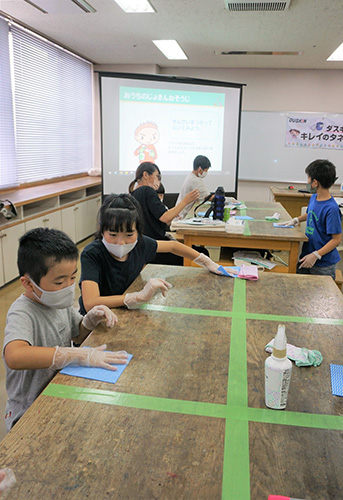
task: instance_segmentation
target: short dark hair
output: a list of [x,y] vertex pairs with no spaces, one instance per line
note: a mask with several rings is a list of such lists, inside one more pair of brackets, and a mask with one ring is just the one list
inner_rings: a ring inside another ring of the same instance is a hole
[[156,191],[157,194],[165,194],[165,189],[162,183],[160,183],[159,187]]
[[305,172],[311,180],[317,180],[320,185],[325,189],[329,189],[334,183],[338,178],[336,175],[336,169],[335,165],[328,160],[324,159],[317,159],[309,164],[306,168]]
[[142,210],[140,204],[133,196],[123,193],[125,194],[111,194],[106,197],[98,213],[98,229],[95,236],[95,239],[102,239],[104,230],[119,232],[125,231],[130,232],[136,229],[139,235],[142,235],[144,222]]
[[19,243],[18,256],[17,263],[20,276],[24,276],[26,273],[39,285],[42,277],[45,276],[53,265],[65,259],[70,261],[77,260],[79,252],[74,242],[63,232],[55,229],[43,228],[39,227],[31,230],[26,233],[20,238]]
[[211,163],[209,159],[205,156],[201,155],[199,155],[194,159],[193,164],[193,170],[197,170],[200,166],[203,170],[208,169],[211,167]]

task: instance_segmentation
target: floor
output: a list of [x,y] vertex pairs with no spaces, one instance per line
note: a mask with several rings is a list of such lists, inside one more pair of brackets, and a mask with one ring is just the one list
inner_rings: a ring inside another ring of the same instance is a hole
[[[19,280],[18,279],[0,289],[0,344],[2,348],[3,342],[7,311],[16,298],[22,294],[24,290]],[[7,397],[5,386],[5,368],[1,359],[0,364],[0,440],[2,440],[6,433],[4,419],[5,408]],[[80,252],[81,252],[85,245],[89,243],[94,238],[89,238],[77,245]],[[77,285],[76,290],[75,299],[75,307],[79,306],[78,305],[77,301],[79,297],[79,289]],[[79,281],[80,265],[78,265],[78,271],[77,282]]]
[[[0,344],[2,347],[7,312],[10,306],[14,301],[24,291],[19,280],[16,280],[0,289]],[[6,433],[4,421],[3,417],[7,398],[5,386],[5,370],[3,362],[0,362],[0,440],[2,440]],[[219,249],[215,247],[208,247],[212,260],[219,261]],[[81,252],[85,245],[92,241],[92,237],[85,240],[78,245],[79,251]],[[341,260],[338,264],[337,268],[343,272],[343,256],[341,252]],[[75,307],[77,307],[77,302],[79,295],[79,290],[77,286],[76,290]],[[78,267],[78,276],[77,281],[78,281],[80,270],[80,264]]]

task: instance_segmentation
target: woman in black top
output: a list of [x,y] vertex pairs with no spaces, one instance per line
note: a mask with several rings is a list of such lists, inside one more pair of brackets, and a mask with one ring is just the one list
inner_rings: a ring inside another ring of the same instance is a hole
[[[149,162],[142,162],[136,171],[136,176],[129,186],[129,191],[132,195],[140,204],[143,212],[144,222],[143,234],[155,239],[162,240],[168,240],[172,239],[165,233],[169,230],[169,226],[172,221],[188,204],[193,202],[199,198],[199,190],[195,189],[186,195],[179,204],[168,210],[161,202],[156,191],[159,187],[161,180],[161,174],[157,165]],[[183,259],[179,256],[168,253],[158,254],[152,262],[160,264],[164,264],[183,265]],[[133,188],[137,182],[137,188]]]

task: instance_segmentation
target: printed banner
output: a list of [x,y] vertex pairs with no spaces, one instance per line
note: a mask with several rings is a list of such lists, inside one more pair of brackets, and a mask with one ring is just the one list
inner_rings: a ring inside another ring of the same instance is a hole
[[286,133],[285,146],[290,147],[322,148],[326,149],[343,150],[343,115],[324,115],[306,114],[301,114],[288,115]]

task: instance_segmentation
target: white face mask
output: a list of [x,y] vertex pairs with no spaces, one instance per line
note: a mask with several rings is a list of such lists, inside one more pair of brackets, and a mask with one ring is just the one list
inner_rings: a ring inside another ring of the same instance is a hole
[[57,309],[64,309],[72,306],[74,301],[75,287],[75,283],[69,286],[56,291],[48,291],[44,290],[37,285],[31,278],[29,278],[35,287],[42,292],[41,298],[33,291],[34,296],[43,304],[49,307]]
[[208,172],[204,171],[203,172],[198,174],[198,177],[203,179],[204,178],[206,177]]
[[136,245],[138,240],[136,239],[135,243],[125,244],[115,244],[107,242],[103,236],[102,242],[108,251],[115,256],[119,258],[121,258],[129,254]]

